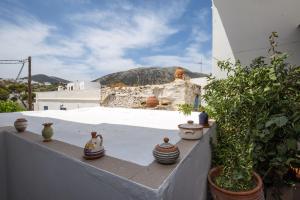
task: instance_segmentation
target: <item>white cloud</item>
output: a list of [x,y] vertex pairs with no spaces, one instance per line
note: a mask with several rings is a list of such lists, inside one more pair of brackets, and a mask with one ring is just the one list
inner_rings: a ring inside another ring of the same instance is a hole
[[[6,59],[25,58],[30,55],[33,57],[33,73],[42,73],[56,76],[72,80],[85,79],[94,79],[99,77],[98,73],[108,73],[140,66],[141,64],[127,56],[128,51],[132,50],[160,48],[166,40],[172,35],[180,31],[180,27],[176,27],[170,24],[175,19],[180,18],[185,11],[186,1],[172,1],[166,6],[150,7],[137,7],[123,0],[121,4],[111,4],[112,9],[100,10],[95,9],[87,12],[68,14],[63,21],[71,26],[71,32],[66,35],[60,34],[61,28],[58,24],[54,25],[43,23],[34,16],[24,11],[14,13],[22,13],[13,15],[13,11],[0,8],[0,11],[6,15],[11,15],[13,20],[6,20],[0,18],[0,43],[3,48],[0,49],[0,59]],[[199,68],[198,62],[203,58],[204,63],[210,63],[209,55],[205,55],[200,52],[203,43],[210,39],[208,35],[197,29],[193,29],[192,35],[194,39],[190,41],[190,45],[184,49],[184,53],[180,56],[169,55],[165,56],[158,55],[139,59],[147,66],[160,65],[177,65],[190,66],[192,70]],[[19,67],[6,66],[1,68],[0,77],[16,77]],[[83,3],[87,1],[78,0]]]
[[190,41],[190,44],[184,49],[183,50],[181,55],[161,55],[151,56],[143,58],[143,62],[147,65],[158,66],[182,66],[188,68],[188,69],[197,72],[201,72],[210,74],[211,70],[211,52],[207,52],[203,53],[202,47],[203,43],[210,41],[210,35],[198,29],[194,29],[192,33],[192,37],[190,38],[194,38]]
[[[201,72],[209,74],[211,71],[210,67],[211,65],[211,57],[212,56],[199,53],[193,55],[185,54],[182,56],[166,55],[162,55],[146,57],[142,60],[150,66],[182,66],[192,71],[199,72]],[[203,62],[201,66],[200,62]],[[201,68],[202,65],[202,69]]]
[[[81,44],[65,38],[61,38],[52,44],[47,42],[47,39],[51,38],[56,28],[39,22],[31,17],[27,18],[18,19],[17,23],[11,23],[1,20],[0,23],[0,43],[3,48],[0,48],[1,59],[23,59],[32,56],[33,73],[44,73],[50,75],[55,75],[63,77],[65,74],[67,78],[79,78],[79,76],[73,76],[73,73],[61,73],[64,69],[71,70],[75,66],[69,66],[63,63],[63,61],[57,58],[57,56],[74,57],[80,57],[83,53],[83,49]],[[1,65],[0,76],[5,78],[12,77],[16,77],[19,69],[19,65]],[[27,76],[25,67],[21,76]],[[84,76],[84,73],[80,73]]]
[[[91,12],[71,15],[67,18],[73,26],[74,31],[70,37],[59,35],[59,27],[51,26],[41,22],[31,15],[23,12],[22,16],[14,15],[14,22],[1,20],[0,23],[0,42],[5,48],[0,48],[0,53],[1,57],[6,59],[23,58],[29,55],[33,56],[33,68],[35,73],[45,73],[51,75],[65,76],[65,78],[73,79],[77,79],[80,73],[74,72],[74,68],[81,70],[82,77],[86,77],[91,76],[92,72],[84,68],[94,69],[95,72],[104,71],[108,72],[122,70],[140,65],[133,60],[126,57],[127,50],[132,49],[146,48],[160,44],[169,36],[177,31],[168,24],[172,16],[164,13],[158,13],[154,10],[136,10],[130,14],[126,13],[116,14],[114,10],[106,11],[95,10]],[[65,57],[80,61],[80,64],[71,65],[65,62]],[[4,75],[2,70],[1,76],[14,76],[15,70],[6,70]],[[124,10],[133,9],[129,5]],[[71,73],[61,73],[68,70]]]
[[151,11],[139,11],[135,10],[134,14],[122,13],[116,15],[113,11],[109,12],[108,11],[102,12],[98,10],[97,11],[75,15],[72,19],[78,22],[92,22],[93,26],[87,25],[81,25],[76,28],[79,35],[77,39],[90,49],[92,53],[87,59],[88,63],[98,70],[109,71],[116,71],[128,69],[133,67],[140,66],[135,61],[126,57],[127,50],[134,49],[147,48],[159,45],[169,36],[177,32],[178,30],[168,25],[170,18],[162,13],[161,14]]

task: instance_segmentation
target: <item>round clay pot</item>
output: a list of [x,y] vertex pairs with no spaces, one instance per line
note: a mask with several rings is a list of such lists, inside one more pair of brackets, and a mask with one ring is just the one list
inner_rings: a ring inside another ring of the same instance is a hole
[[146,106],[151,108],[156,107],[159,103],[158,99],[154,96],[151,96],[147,98],[146,102]]
[[176,78],[174,79],[183,79],[184,77],[184,70],[180,68],[177,68],[175,71],[174,77]]
[[178,125],[179,130],[180,130],[179,134],[182,139],[192,140],[201,139],[203,135],[203,126],[198,124],[193,124],[195,123],[191,120],[189,120],[186,124],[182,124]]
[[14,126],[18,132],[23,132],[26,130],[28,123],[27,125],[27,120],[24,118],[19,118],[14,122]]
[[177,159],[179,158],[180,152],[177,146],[170,143],[169,142],[169,138],[165,137],[164,139],[164,143],[156,145],[152,152],[155,159],[158,163],[163,164],[172,164],[176,163]]
[[221,171],[221,167],[215,167],[209,171],[208,178],[208,180],[213,199],[216,200],[264,200],[263,183],[261,178],[257,173],[253,172],[253,176],[255,180],[256,184],[256,187],[248,191],[235,192],[224,189],[221,188],[214,183],[215,178],[219,175]]
[[53,128],[51,127],[53,123],[44,123],[43,125],[44,127],[42,131],[42,135],[44,138],[43,142],[44,140],[44,142],[48,142],[52,140],[51,137],[52,139],[53,133]]

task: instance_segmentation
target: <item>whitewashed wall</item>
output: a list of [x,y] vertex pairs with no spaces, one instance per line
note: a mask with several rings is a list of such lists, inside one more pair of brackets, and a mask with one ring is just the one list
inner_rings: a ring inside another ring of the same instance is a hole
[[97,101],[92,102],[90,101],[83,101],[73,100],[69,101],[65,100],[52,101],[48,100],[43,100],[38,103],[39,104],[34,104],[34,110],[44,110],[44,106],[48,106],[48,110],[59,110],[61,105],[67,109],[68,110],[72,109],[76,109],[90,107],[95,107],[99,106],[99,100]]
[[268,52],[269,46],[268,37],[273,30],[279,33],[279,50],[287,53],[290,55],[289,60],[292,64],[300,65],[300,28],[298,27],[300,23],[300,0],[254,0],[243,1],[231,0],[213,0],[212,13],[213,11],[213,62],[212,71],[214,75],[220,78],[227,77],[225,73],[220,72],[217,66],[217,60],[223,60],[230,59],[234,61],[238,59],[244,64],[249,64],[251,60],[259,56],[268,56]]
[[68,88],[66,89],[70,91],[75,90],[91,90],[100,89],[101,87],[100,83],[98,82],[82,81],[76,81],[74,82],[68,83],[66,87]]
[[100,105],[100,90],[98,89],[96,90],[90,90],[68,91],[64,91],[44,92],[40,92],[36,93],[36,102],[34,105],[34,110],[44,110],[44,106],[48,106],[49,111],[50,110],[59,110],[61,105],[67,109],[74,109],[88,107],[95,107]]

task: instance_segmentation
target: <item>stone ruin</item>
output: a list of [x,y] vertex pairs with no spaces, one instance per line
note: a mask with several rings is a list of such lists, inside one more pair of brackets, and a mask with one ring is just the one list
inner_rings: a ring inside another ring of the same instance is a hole
[[178,104],[185,104],[185,103],[194,105],[195,107],[199,106],[194,104],[201,101],[199,100],[201,93],[201,86],[193,83],[188,80],[185,80],[184,76],[181,71],[176,70],[175,75],[175,81],[166,84],[154,85],[150,85],[131,87],[105,87],[101,89],[101,95],[100,104],[101,106],[114,107],[139,108],[146,108],[146,101],[149,96],[154,96],[158,99],[159,103],[156,107],[150,109],[173,110],[178,110]]

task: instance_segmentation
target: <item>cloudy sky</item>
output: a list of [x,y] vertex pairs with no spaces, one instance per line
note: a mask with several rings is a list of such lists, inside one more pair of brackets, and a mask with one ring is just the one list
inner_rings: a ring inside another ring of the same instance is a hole
[[[211,0],[205,0],[130,0],[51,0],[46,1],[36,0],[0,0],[0,59],[21,59],[32,55],[33,74],[42,73],[72,80],[91,80],[106,74],[138,67],[161,66],[182,66],[194,71],[200,72],[200,61],[203,61],[203,72],[209,73],[211,69]],[[21,65],[0,65],[0,77],[5,78],[9,77],[15,78]],[[25,72],[21,75],[26,76]]]

